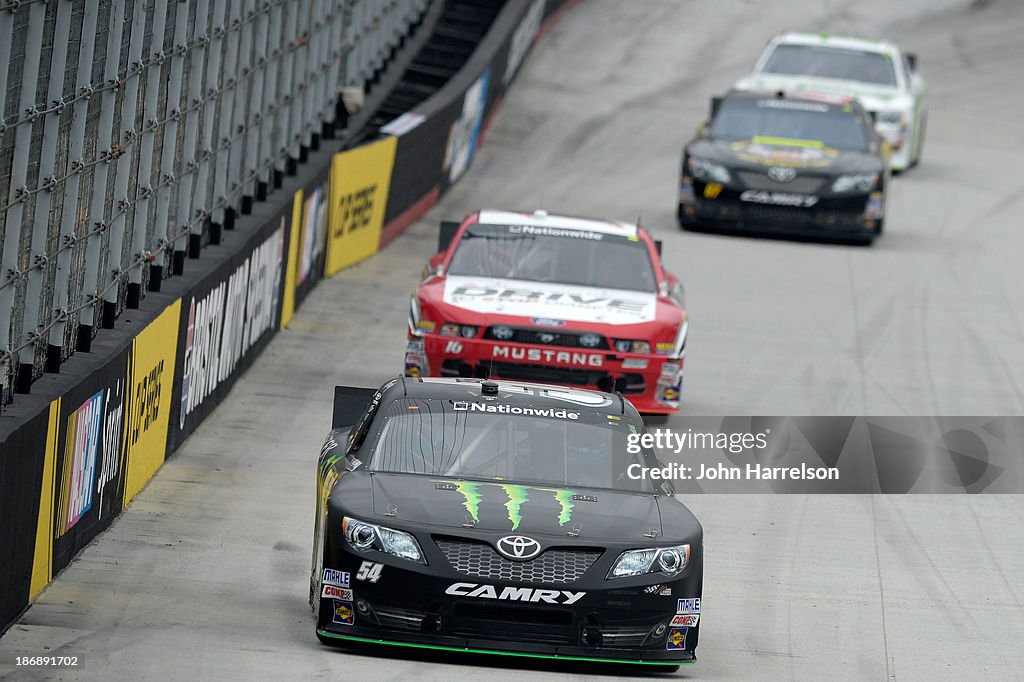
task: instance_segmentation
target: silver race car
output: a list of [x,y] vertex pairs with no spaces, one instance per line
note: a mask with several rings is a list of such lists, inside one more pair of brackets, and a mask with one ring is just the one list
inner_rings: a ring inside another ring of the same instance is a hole
[[788,93],[815,92],[856,97],[874,118],[876,130],[891,144],[891,168],[898,172],[918,164],[922,152],[927,116],[926,86],[917,69],[916,57],[887,42],[870,39],[823,34],[789,33],[779,34],[769,42],[751,73],[736,83],[737,90],[784,91]]

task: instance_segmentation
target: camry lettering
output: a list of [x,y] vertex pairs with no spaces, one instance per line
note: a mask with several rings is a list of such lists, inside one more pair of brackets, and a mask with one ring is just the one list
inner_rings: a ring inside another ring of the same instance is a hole
[[753,190],[746,190],[740,196],[740,201],[765,204],[800,207],[810,207],[814,205],[818,202],[818,197],[812,195],[808,195],[780,192],[773,192]]
[[585,596],[586,591],[576,592],[564,590],[542,589],[537,589],[525,587],[505,587],[499,592],[495,586],[472,583],[458,582],[448,587],[445,592],[450,595],[487,599],[521,601],[526,602],[540,602],[563,605],[572,605]]
[[492,350],[492,357],[535,362],[557,363],[593,367],[603,367],[604,356],[600,354],[583,353],[541,348],[526,348],[495,345]]

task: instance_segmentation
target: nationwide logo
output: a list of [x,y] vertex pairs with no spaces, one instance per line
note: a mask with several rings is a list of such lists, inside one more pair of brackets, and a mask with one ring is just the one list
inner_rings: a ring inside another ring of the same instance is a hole
[[529,416],[550,417],[572,420],[580,419],[580,413],[558,408],[542,408],[524,407],[512,405],[459,401],[453,401],[453,411],[460,411],[494,413]]
[[450,595],[497,600],[504,600],[565,605],[571,605],[577,602],[585,596],[585,591],[577,592],[562,590],[536,589],[525,587],[513,587],[497,588],[491,585],[459,582],[448,587],[445,592]]

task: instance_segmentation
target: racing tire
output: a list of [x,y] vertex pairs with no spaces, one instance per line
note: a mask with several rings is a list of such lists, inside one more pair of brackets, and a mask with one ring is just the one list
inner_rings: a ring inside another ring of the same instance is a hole
[[916,167],[919,163],[923,152],[923,148],[925,140],[925,136],[927,131],[927,114],[925,114],[921,120],[919,133],[914,157],[911,162],[910,167]]

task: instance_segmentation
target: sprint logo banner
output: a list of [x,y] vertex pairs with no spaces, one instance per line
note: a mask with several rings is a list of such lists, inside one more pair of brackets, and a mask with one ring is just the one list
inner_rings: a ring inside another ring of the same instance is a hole
[[379,141],[336,154],[332,162],[330,177],[330,200],[328,214],[329,230],[325,274],[329,276],[374,254],[378,250],[388,196],[398,138],[389,137]]

